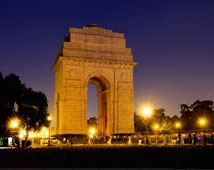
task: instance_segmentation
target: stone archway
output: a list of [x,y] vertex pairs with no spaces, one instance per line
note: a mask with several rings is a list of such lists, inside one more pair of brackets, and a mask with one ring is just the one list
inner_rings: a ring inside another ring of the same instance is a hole
[[98,90],[98,105],[99,110],[98,117],[100,121],[98,127],[100,135],[109,136],[115,134],[129,134],[134,132],[134,111],[133,88],[133,68],[136,64],[133,60],[131,49],[127,48],[124,36],[122,33],[115,33],[110,30],[104,29],[96,25],[92,25],[82,28],[70,28],[68,37],[64,41],[60,49],[52,70],[55,72],[55,96],[54,127],[56,135],[73,134],[87,135],[87,87],[88,83],[94,84]]
[[94,76],[96,77],[91,77],[88,82],[89,83],[93,84],[97,89],[98,93],[97,97],[98,99],[98,135],[101,136],[110,136],[110,121],[109,115],[110,117],[110,106],[109,106],[111,101],[110,96],[111,96],[110,91],[111,91],[111,87],[107,80],[104,77],[100,76]]

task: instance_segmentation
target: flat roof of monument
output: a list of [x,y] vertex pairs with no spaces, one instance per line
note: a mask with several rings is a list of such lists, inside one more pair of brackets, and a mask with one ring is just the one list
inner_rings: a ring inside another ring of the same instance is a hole
[[124,33],[114,32],[112,30],[104,28],[97,24],[89,24],[89,25],[81,27],[70,27],[69,30],[70,33],[87,34],[92,35],[94,34],[95,35],[100,35],[121,38],[125,38]]

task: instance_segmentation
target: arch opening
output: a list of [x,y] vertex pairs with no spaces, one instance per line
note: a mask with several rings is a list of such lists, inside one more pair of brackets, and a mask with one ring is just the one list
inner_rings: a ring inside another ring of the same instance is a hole
[[96,86],[93,86],[95,85],[89,83],[88,85],[87,96],[87,128],[89,132],[89,129],[93,128],[97,129],[98,123],[98,100],[97,96],[98,92]]
[[[109,84],[103,79],[99,77],[94,77],[90,78],[87,84],[88,89],[87,94],[87,109],[90,112],[86,113],[88,117],[91,116],[91,115],[90,111],[97,112],[93,114],[92,115],[96,115],[90,120],[93,122],[88,121],[88,129],[90,126],[94,126],[97,130],[97,134],[100,138],[101,137],[109,136],[108,129],[108,100],[109,96],[108,94]],[[88,108],[90,107],[95,107],[97,108]],[[95,116],[97,119],[96,121],[94,118]],[[95,94],[90,94],[90,93],[94,93]],[[90,95],[89,97],[88,99],[88,95]],[[92,92],[90,91],[91,89],[92,91]],[[90,97],[94,96],[93,97],[93,98]]]

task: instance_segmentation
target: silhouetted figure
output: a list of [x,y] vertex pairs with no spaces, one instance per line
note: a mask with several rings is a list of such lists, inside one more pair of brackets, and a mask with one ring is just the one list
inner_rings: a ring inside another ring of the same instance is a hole
[[181,134],[182,133],[178,132],[178,142],[179,146],[181,143]]
[[191,144],[192,142],[192,138],[191,133],[188,133],[188,143]]
[[197,137],[195,132],[193,132],[193,145],[195,146],[197,142]]
[[148,146],[149,142],[148,137],[146,137],[146,143]]

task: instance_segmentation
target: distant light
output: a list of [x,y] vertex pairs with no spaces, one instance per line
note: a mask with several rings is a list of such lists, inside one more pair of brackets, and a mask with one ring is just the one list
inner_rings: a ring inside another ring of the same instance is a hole
[[22,129],[20,129],[19,134],[19,138],[23,139],[26,135],[26,130]]
[[201,118],[199,118],[198,123],[201,127],[202,127],[206,126],[207,122],[207,119],[203,117]]
[[[40,131],[35,131],[33,130],[29,131],[28,137],[29,139],[38,138],[47,138],[49,135],[49,131],[47,127],[42,127]],[[27,133],[25,129],[20,129],[19,134],[19,138],[23,139],[24,138],[25,138]]]
[[181,128],[181,123],[180,122],[176,122],[175,125],[175,126],[177,129]]
[[49,131],[47,127],[42,127],[42,128],[38,134],[38,137],[48,137],[49,135]]
[[37,133],[35,131],[31,130],[29,133],[29,137],[30,139],[35,138],[37,137]]
[[155,131],[159,130],[159,124],[154,124],[153,128]]
[[50,115],[47,117],[48,122],[49,121],[53,120],[52,119]]
[[95,135],[96,131],[96,129],[94,128],[90,128],[89,131],[90,136],[91,135]]

